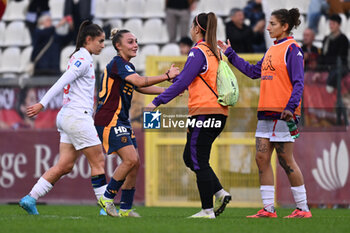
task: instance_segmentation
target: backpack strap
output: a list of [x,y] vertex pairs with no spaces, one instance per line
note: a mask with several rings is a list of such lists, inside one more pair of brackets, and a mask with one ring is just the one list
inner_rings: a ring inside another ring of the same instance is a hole
[[[198,75],[202,80],[208,87],[216,97],[217,99],[218,97],[218,96],[215,92],[210,86],[199,73]],[[210,49],[210,50],[216,57],[219,61],[222,60],[221,54],[220,52],[220,57],[221,59],[218,58],[216,54],[215,54],[211,48],[204,43],[200,43],[200,44],[205,46]]]
[[202,45],[206,46],[208,49],[209,47],[209,49],[216,57],[219,61],[222,60],[222,56],[220,51],[219,53],[220,57],[218,57],[210,47],[204,43],[199,43]]
[[202,80],[208,87],[216,97],[217,99],[218,97],[218,96],[215,92],[204,79],[199,73],[198,75]]

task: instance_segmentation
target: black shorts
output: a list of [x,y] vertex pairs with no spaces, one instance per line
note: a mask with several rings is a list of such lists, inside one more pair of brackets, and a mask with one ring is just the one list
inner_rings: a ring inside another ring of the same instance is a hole
[[[212,114],[210,115],[201,115],[193,116],[189,118],[190,122],[197,122],[194,124],[189,124],[187,132],[187,140],[183,156],[184,161],[187,167],[188,167],[192,170],[197,170],[204,169],[210,167],[209,163],[210,155],[212,144],[216,138],[222,131],[225,125],[227,116],[219,114]],[[196,123],[201,122],[203,123]]]

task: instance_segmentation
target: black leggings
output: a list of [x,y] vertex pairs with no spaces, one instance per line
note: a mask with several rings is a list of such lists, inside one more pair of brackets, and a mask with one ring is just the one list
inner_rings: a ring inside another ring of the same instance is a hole
[[[213,195],[218,191],[222,189],[222,187],[219,180],[209,164],[210,154],[212,144],[216,138],[222,131],[225,125],[226,120],[226,116],[218,114],[211,115],[200,115],[189,117],[190,122],[195,123],[189,125],[187,135],[187,140],[183,156],[186,166],[196,173],[197,183],[203,209],[213,208]],[[199,127],[198,121],[201,121],[203,126]]]

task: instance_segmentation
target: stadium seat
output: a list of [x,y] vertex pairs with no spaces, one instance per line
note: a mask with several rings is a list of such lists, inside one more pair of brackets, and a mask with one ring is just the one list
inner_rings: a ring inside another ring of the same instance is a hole
[[288,9],[294,8],[298,8],[300,13],[303,14],[307,14],[308,8],[310,4],[310,0],[294,1],[292,1],[288,0],[290,1],[285,1],[285,8]]
[[146,63],[146,57],[149,55],[155,56],[159,55],[159,46],[157,45],[145,45],[141,50],[136,58],[135,58],[131,61],[134,62],[135,68],[139,71],[144,71]]
[[[276,0],[269,0],[265,2],[268,2],[268,6],[269,6],[271,11],[279,9],[286,8],[287,2],[293,2],[293,3],[296,1],[292,1],[288,0],[286,1]],[[246,6],[246,3],[245,3],[243,7]]]
[[30,60],[33,48],[32,46],[29,46],[25,48],[21,53],[20,63],[20,67],[19,71],[20,73],[24,73],[26,70],[30,62]]
[[9,7],[7,7],[6,6],[5,11],[2,16],[1,20],[4,21],[10,21],[8,19],[10,14]]
[[130,18],[140,18],[144,17],[145,1],[146,0],[129,0],[126,2],[125,11],[125,17]]
[[229,0],[225,0],[223,4],[225,5],[223,5],[227,10],[227,15],[228,15],[231,9],[235,7],[237,7],[242,9],[246,6],[248,1],[246,0],[234,0],[236,1]]
[[164,43],[168,43],[169,41],[169,36],[167,31],[167,27],[165,23],[164,24],[163,22],[162,27],[161,42]]
[[329,26],[328,21],[327,21],[325,16],[323,14],[320,18],[318,28],[318,32],[315,39],[317,40],[321,40],[321,42],[324,38],[329,32]]
[[295,29],[292,31],[293,33],[294,38],[298,41],[301,41],[303,38],[303,33],[307,26],[305,20],[304,16],[302,14],[300,17],[301,24],[297,27],[299,28]]
[[113,57],[117,55],[117,53],[113,46],[106,46],[102,51],[100,55],[96,57],[95,56],[95,60],[97,60],[99,64],[100,70],[103,71],[107,64],[111,61]]
[[224,16],[228,15],[230,9],[222,6],[225,6],[226,0],[214,0],[216,1],[210,0],[212,1],[206,1],[206,3],[204,7],[204,12],[213,12],[218,16]]
[[298,2],[297,6],[293,6],[295,7],[299,7],[299,10],[301,14],[305,14],[306,15],[308,11],[308,8],[310,4],[311,0],[305,0]]
[[[350,40],[350,19],[349,17],[347,24],[347,29],[344,31],[342,32],[345,33],[348,39]],[[349,61],[350,63],[350,60]]]
[[107,0],[106,4],[105,5],[105,10],[104,14],[105,18],[113,19],[114,18],[123,18],[125,15],[125,7],[126,3],[125,0]]
[[138,39],[139,43],[142,43],[142,20],[140,19],[130,19],[124,23],[124,29],[126,29],[133,33]]
[[105,11],[106,1],[108,0],[95,0],[95,20],[96,18],[99,19],[104,19],[105,17]]
[[167,44],[161,48],[160,53],[160,55],[165,56],[179,56],[180,54],[180,50],[178,44],[172,43],[168,44]]
[[226,41],[226,36],[225,25],[222,18],[221,17],[217,17],[217,39],[219,40]]
[[20,49],[19,47],[9,47],[4,50],[2,54],[2,58],[6,58],[7,59],[2,59],[0,70],[1,73],[19,73],[20,67],[21,54]]
[[5,34],[6,26],[4,22],[2,21],[0,21],[0,46],[4,45]]
[[24,20],[25,18],[26,10],[29,4],[29,0],[25,0],[21,1],[8,1],[8,4],[6,9],[6,13],[4,16],[4,20],[7,21],[20,20]]
[[108,20],[106,24],[110,24],[111,28],[111,29],[116,28],[120,29],[124,29],[123,27],[123,23],[121,19],[112,19]]
[[315,41],[314,40],[313,45],[319,49],[323,48],[322,47],[322,41]]
[[104,25],[102,20],[98,18],[94,18],[96,19],[93,19],[93,23],[99,25],[102,29],[103,25]]
[[30,40],[30,34],[23,21],[13,21],[6,27],[4,45],[9,46],[25,46],[30,45],[31,41]]
[[51,0],[49,1],[50,11],[52,19],[59,20],[61,20],[63,18],[64,8],[64,0]]
[[74,52],[75,48],[76,47],[72,45],[68,45],[70,46],[66,46],[61,52],[60,57],[60,71],[63,72],[66,70],[69,59],[69,56]]
[[339,15],[341,18],[341,23],[340,30],[344,33],[346,33],[348,21],[347,18],[345,14],[339,14]]
[[202,1],[198,1],[196,4],[198,5],[196,7],[191,13],[192,18],[199,14],[200,13],[204,12],[205,10],[205,8],[206,0],[200,0]]
[[142,41],[139,42],[144,43],[146,44],[149,43],[158,43],[162,42],[162,20],[158,19],[149,19],[144,23],[142,35]]
[[165,1],[163,0],[147,0],[145,4],[145,10],[144,8],[145,13],[145,17],[150,18],[154,17],[157,18],[164,18],[165,16]]

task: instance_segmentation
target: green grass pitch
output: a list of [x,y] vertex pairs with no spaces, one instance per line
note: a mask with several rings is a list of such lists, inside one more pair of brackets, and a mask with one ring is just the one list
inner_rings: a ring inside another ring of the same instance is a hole
[[297,233],[320,233],[324,232],[337,233],[343,233],[350,232],[350,209],[312,209],[313,219],[283,219],[282,217],[291,213],[293,209],[277,209],[278,219],[245,219],[246,215],[254,214],[258,209],[240,208],[227,208],[224,213],[215,219],[187,219],[187,217],[199,211],[199,208],[181,208],[171,207],[165,208],[137,206],[136,209],[142,216],[142,218],[114,218],[106,216],[98,216],[99,208],[95,206],[71,205],[38,205],[40,216],[30,216],[22,209],[16,205],[0,205],[0,233],[66,233],[70,232],[75,233],[115,233],[126,233],[130,232],[141,233],[208,233],[231,233],[229,232],[240,233],[248,232],[257,233],[286,233],[290,232]]

